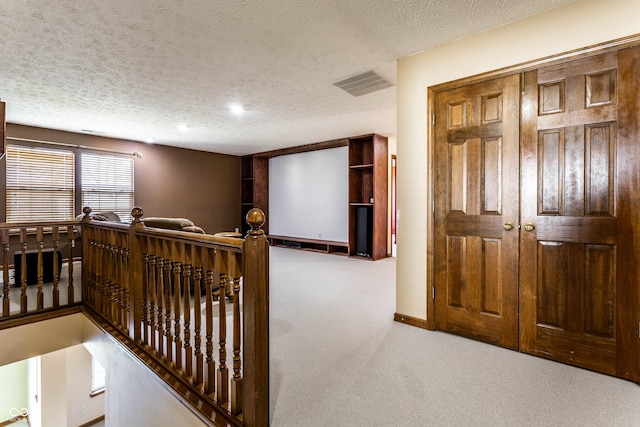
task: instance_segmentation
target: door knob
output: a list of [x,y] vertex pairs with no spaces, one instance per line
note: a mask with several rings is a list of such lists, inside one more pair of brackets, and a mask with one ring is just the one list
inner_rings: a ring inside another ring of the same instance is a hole
[[513,224],[509,222],[506,222],[503,226],[504,230],[509,231],[513,229]]
[[535,228],[534,224],[528,223],[524,226],[525,231],[530,232],[534,230]]

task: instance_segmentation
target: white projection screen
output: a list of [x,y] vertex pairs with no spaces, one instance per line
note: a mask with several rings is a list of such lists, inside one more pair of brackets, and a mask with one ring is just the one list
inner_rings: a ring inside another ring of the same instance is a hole
[[269,159],[269,234],[279,236],[343,242],[348,242],[348,147],[339,147],[273,157]]

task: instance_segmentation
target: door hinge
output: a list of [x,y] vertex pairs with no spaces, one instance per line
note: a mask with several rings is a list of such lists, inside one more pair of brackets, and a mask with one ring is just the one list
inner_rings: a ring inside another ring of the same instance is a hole
[[435,300],[435,287],[436,286],[432,287],[432,299]]
[[520,86],[521,94],[524,95],[525,91],[525,74],[526,73],[522,72],[520,78]]
[[432,125],[435,126],[436,124],[436,115],[434,114],[432,114]]

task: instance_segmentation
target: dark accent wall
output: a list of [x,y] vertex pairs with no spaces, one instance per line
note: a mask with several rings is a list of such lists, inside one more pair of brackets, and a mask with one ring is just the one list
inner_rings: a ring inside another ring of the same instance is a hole
[[[211,234],[221,231],[233,231],[236,227],[240,227],[240,157],[138,142],[12,124],[7,123],[7,144],[17,144],[21,142],[10,140],[11,137],[48,141],[114,150],[129,153],[138,152],[142,154],[142,158],[135,158],[134,170],[135,178],[135,204],[143,209],[145,216],[185,217],[204,228],[206,232]],[[77,193],[76,202],[76,212],[81,214],[80,197]],[[0,208],[6,206],[6,194],[2,192]],[[5,173],[1,177],[3,188],[5,184]],[[83,149],[72,148],[78,155]],[[2,216],[4,220],[6,210],[2,208]]]

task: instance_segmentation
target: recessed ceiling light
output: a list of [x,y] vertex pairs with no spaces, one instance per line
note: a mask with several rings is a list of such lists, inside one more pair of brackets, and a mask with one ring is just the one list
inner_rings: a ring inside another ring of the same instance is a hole
[[244,112],[245,111],[243,106],[237,103],[234,103],[229,106],[229,108],[233,115],[239,116],[243,114]]
[[177,127],[179,131],[183,132],[187,132],[189,130],[189,126],[186,124],[181,124]]

